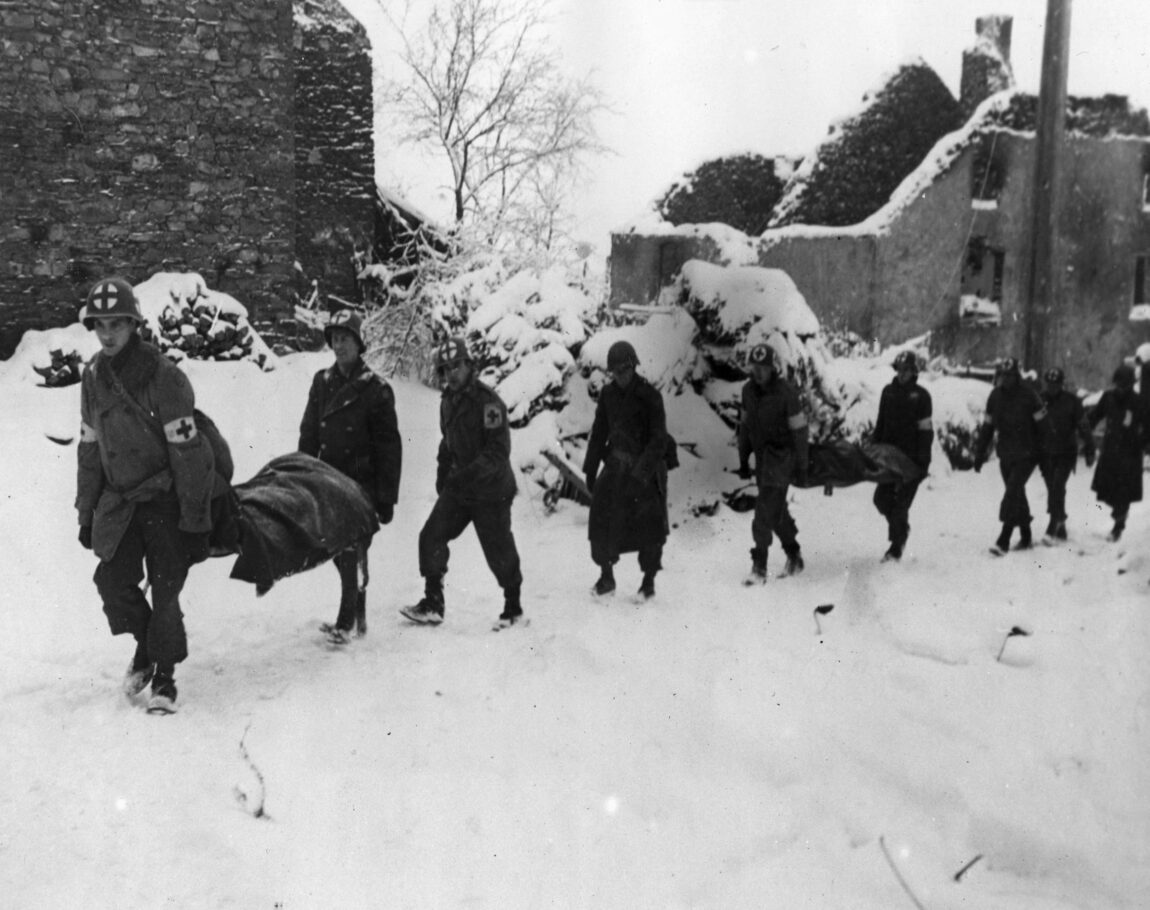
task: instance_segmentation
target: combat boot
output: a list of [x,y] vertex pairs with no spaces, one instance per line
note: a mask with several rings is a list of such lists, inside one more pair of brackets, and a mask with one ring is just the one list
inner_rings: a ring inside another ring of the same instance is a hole
[[613,568],[609,563],[601,567],[601,573],[599,578],[592,589],[592,594],[597,597],[602,597],[612,594],[616,588],[616,582],[613,573]]
[[515,585],[504,588],[504,607],[494,627],[496,630],[510,627],[523,621],[523,613],[520,600],[520,585]]
[[1000,534],[995,543],[995,545],[991,547],[990,551],[993,555],[1000,556],[1004,555],[1009,551],[1010,545],[1010,539],[1013,532],[1013,525],[1004,523]]
[[756,548],[752,548],[750,552],[752,557],[752,565],[749,573],[743,580],[743,585],[748,587],[765,584],[767,580],[767,564],[766,553]]
[[799,574],[804,570],[805,566],[800,549],[796,548],[794,551],[787,553],[786,563],[783,570],[778,574],[781,579]]
[[439,625],[443,620],[445,607],[442,576],[427,576],[425,580],[425,593],[423,597],[416,605],[403,608],[399,611],[403,616],[412,622],[422,625]]
[[1031,528],[1029,523],[1019,525],[1020,538],[1015,548],[1017,550],[1028,550],[1032,548],[1033,542]]
[[122,690],[127,697],[132,698],[144,690],[153,677],[155,668],[148,655],[145,640],[141,639],[137,641],[136,651],[129,665],[122,683]]
[[157,665],[152,682],[151,696],[147,708],[148,714],[165,715],[175,714],[176,710],[177,689],[174,680],[174,667],[169,665]]
[[655,586],[654,582],[655,576],[655,572],[648,572],[643,575],[641,584],[637,594],[638,600],[649,601],[655,596]]

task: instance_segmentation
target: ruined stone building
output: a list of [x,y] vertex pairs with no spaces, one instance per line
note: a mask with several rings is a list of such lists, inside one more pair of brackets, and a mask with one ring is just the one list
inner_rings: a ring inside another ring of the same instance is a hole
[[71,323],[93,279],[115,272],[137,283],[162,270],[199,272],[213,289],[229,292],[248,307],[254,324],[273,334],[317,281],[321,291],[356,300],[354,257],[371,244],[375,226],[372,72],[369,42],[361,25],[335,0],[0,0],[0,357],[8,356],[25,330]]
[[[977,42],[964,56],[960,99],[951,99],[959,118],[931,123],[927,153],[907,166],[892,166],[889,149],[905,150],[904,134],[922,130],[925,122],[911,103],[885,104],[882,91],[855,120],[847,122],[797,170],[777,207],[772,226],[760,236],[748,237],[733,254],[729,237],[705,226],[673,225],[662,231],[613,235],[610,270],[612,304],[655,301],[689,258],[760,265],[787,271],[827,330],[843,329],[888,346],[930,332],[932,349],[960,362],[985,363],[1022,352],[1034,185],[1036,98],[1015,91],[1009,65],[1010,19],[992,16],[977,22]],[[1115,365],[1150,336],[1150,120],[1121,96],[1069,100],[1066,115],[1066,147],[1061,174],[1063,207],[1056,215],[1054,254],[1060,280],[1052,290],[1050,339],[1053,358],[1080,385],[1097,389],[1106,384]],[[917,82],[937,96],[937,87],[920,78]],[[838,211],[850,213],[850,219],[834,220]]]

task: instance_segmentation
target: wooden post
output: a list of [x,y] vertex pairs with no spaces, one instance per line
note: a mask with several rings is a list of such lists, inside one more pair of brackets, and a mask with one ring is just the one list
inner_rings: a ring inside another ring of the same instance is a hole
[[1063,295],[1058,244],[1062,189],[1062,164],[1064,155],[1071,0],[1048,0],[1036,128],[1035,165],[1031,204],[1030,256],[1023,313],[1025,337],[1023,356],[1023,367],[1044,371],[1058,347],[1057,336],[1060,306]]

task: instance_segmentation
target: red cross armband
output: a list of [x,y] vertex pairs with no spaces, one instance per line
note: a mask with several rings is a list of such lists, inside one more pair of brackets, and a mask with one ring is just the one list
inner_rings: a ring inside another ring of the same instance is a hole
[[192,416],[188,415],[169,422],[163,427],[168,444],[183,444],[195,439],[197,435],[197,429]]
[[501,407],[497,404],[487,404],[484,409],[484,429],[496,429],[502,426],[503,422],[503,416]]

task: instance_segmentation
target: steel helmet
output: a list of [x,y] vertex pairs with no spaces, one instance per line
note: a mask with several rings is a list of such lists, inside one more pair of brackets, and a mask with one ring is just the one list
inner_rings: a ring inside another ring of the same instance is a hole
[[913,352],[909,351],[901,351],[894,359],[892,365],[896,371],[901,372],[905,370],[909,370],[915,373],[918,373],[918,363],[917,358]]
[[1020,368],[1018,360],[1013,357],[1006,357],[997,364],[995,374],[999,376],[1009,375],[1020,376]]
[[773,350],[769,345],[763,344],[758,344],[750,349],[748,356],[748,361],[752,366],[759,365],[769,367],[774,367],[775,363],[775,354]]
[[465,342],[463,338],[457,336],[446,339],[437,350],[435,362],[437,372],[442,372],[461,362],[471,363],[472,361]]
[[609,372],[629,366],[637,366],[639,362],[637,355],[633,346],[628,341],[618,341],[611,345],[607,355],[607,368]]
[[361,353],[367,349],[362,336],[362,317],[354,311],[349,309],[341,309],[332,314],[327,325],[325,325],[323,331],[324,337],[329,346],[331,345],[332,331],[336,329],[343,329],[354,335]]
[[144,322],[138,301],[130,284],[123,279],[116,276],[99,280],[89,291],[86,304],[81,314],[81,321],[88,330],[94,328],[96,318],[111,317],[128,317],[140,324]]
[[1136,375],[1134,368],[1128,364],[1124,363],[1116,368],[1113,375],[1113,383],[1121,389],[1129,389],[1134,387]]

